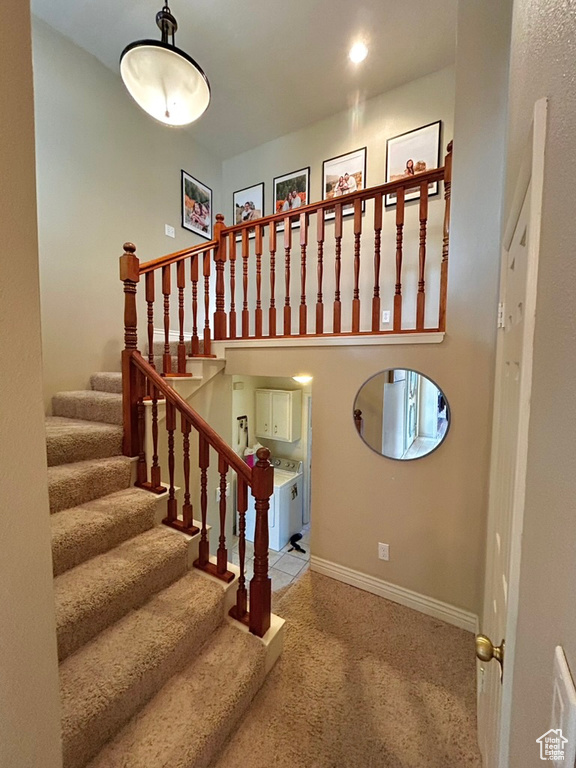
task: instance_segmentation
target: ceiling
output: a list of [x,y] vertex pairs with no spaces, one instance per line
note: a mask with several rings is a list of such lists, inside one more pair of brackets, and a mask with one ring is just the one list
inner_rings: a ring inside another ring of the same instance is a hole
[[[172,0],[171,9],[180,24],[175,43],[199,62],[209,78],[213,99],[205,116],[185,130],[217,156],[227,158],[344,110],[378,94],[451,64],[454,60],[457,0],[265,0]],[[157,0],[32,0],[32,12],[117,72],[120,53],[128,43],[141,38],[160,39],[154,16],[163,3]],[[353,65],[346,55],[352,43],[360,37],[369,44],[369,56],[361,65]]]

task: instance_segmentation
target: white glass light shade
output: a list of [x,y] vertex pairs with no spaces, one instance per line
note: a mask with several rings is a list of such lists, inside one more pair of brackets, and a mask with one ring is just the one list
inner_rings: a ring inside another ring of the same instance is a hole
[[120,65],[121,76],[127,89],[138,105],[155,119],[167,125],[178,126],[186,125],[198,119],[208,107],[210,100],[210,88],[206,77],[198,65],[182,51],[174,47],[153,40],[146,40],[131,44],[125,49],[122,55]]

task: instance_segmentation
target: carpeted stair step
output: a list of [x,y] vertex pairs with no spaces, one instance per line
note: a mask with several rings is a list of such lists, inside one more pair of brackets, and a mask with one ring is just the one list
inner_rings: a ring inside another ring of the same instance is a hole
[[115,393],[87,390],[62,392],[53,396],[52,401],[53,415],[76,419],[122,425],[122,396]]
[[198,658],[171,679],[158,694],[118,735],[90,764],[89,768],[204,768],[209,764],[239,720],[264,681],[264,647],[258,639],[225,623],[216,635],[207,642]]
[[92,375],[90,379],[90,385],[92,390],[120,394],[122,394],[122,374],[118,372],[100,372]]
[[157,498],[154,494],[132,487],[108,495],[82,505],[51,514],[53,570],[55,577],[95,556],[103,553],[125,541],[153,527]]
[[55,466],[68,463],[114,456],[121,454],[122,450],[122,426],[55,416],[46,418],[46,434],[48,466]]
[[[60,664],[60,677],[62,704],[62,728],[65,768],[81,768],[156,694],[169,678],[196,658],[204,642],[214,636],[222,622],[224,587],[192,571],[158,594],[142,607],[130,613]],[[235,652],[237,645],[225,649],[234,669],[245,663]],[[179,714],[175,711],[166,710],[161,713],[164,727],[170,728],[170,720]],[[202,711],[205,690],[188,705]],[[98,764],[118,768],[124,763],[112,761]],[[152,761],[146,768],[154,768]],[[194,732],[189,728],[188,736]]]
[[77,506],[128,487],[130,483],[131,471],[131,461],[128,457],[118,456],[100,459],[94,459],[55,466],[48,468],[48,478],[50,509],[52,513]]
[[153,595],[173,582],[185,573],[187,565],[187,543],[185,539],[164,527],[159,526],[135,537],[104,554],[99,555],[56,577],[54,582],[59,660],[64,659],[100,632],[117,621],[129,611],[142,605]]

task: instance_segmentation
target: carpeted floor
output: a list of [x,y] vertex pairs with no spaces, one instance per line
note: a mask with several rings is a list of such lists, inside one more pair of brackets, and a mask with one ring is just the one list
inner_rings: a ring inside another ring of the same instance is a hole
[[282,657],[212,768],[440,768],[481,767],[481,760],[476,744],[475,669],[473,635],[378,597],[309,571],[277,598],[274,610],[287,621],[286,645]]

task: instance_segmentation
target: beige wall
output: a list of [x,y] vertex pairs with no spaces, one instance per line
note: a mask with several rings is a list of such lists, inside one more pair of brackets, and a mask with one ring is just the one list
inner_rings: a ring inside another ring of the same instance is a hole
[[[322,199],[322,161],[367,146],[366,185],[371,186],[385,183],[386,139],[438,120],[442,120],[441,159],[453,135],[454,89],[454,69],[450,67],[414,81],[369,100],[352,110],[340,113],[223,162],[223,205],[227,221],[232,221],[233,191],[264,181],[267,214],[273,210],[273,178],[310,165],[310,202]],[[411,203],[406,206],[403,271],[404,327],[415,327],[415,302],[418,274],[418,203]],[[426,324],[431,327],[438,325],[438,287],[444,205],[439,196],[430,198],[428,229],[428,261],[426,278],[429,291],[426,310]],[[342,247],[342,330],[350,330],[354,248],[353,216],[344,219]],[[368,201],[363,221],[360,287],[362,297],[372,296],[373,268],[370,253],[374,254],[373,203]],[[316,301],[316,216],[311,219],[308,253],[307,299],[310,329],[314,330],[314,309]],[[330,303],[334,296],[334,223],[328,222],[325,228],[323,300]],[[298,308],[301,293],[299,232],[296,228],[293,234],[291,283],[292,306]],[[394,274],[383,266],[381,286],[382,309],[393,309]],[[284,305],[284,251],[283,236],[279,234],[277,261],[277,307]],[[395,215],[391,208],[383,216],[382,242],[387,249],[395,248]],[[361,308],[361,328],[367,330],[371,328],[371,302],[363,301]],[[263,306],[268,307],[269,289],[267,259],[263,259]],[[252,257],[249,270],[250,294],[255,297],[255,265]],[[331,330],[331,313],[329,303],[325,317],[325,330]],[[298,327],[297,309],[293,309],[293,328]],[[266,333],[268,315],[265,311],[264,328]],[[237,301],[241,291],[238,284]]]
[[576,432],[576,409],[573,384],[576,376],[576,328],[574,306],[576,221],[574,215],[573,183],[576,172],[574,61],[576,19],[572,5],[558,0],[515,0],[511,60],[508,183],[512,193],[520,155],[529,131],[534,102],[543,96],[549,99],[534,355],[534,365],[524,525],[510,751],[510,768],[528,768],[541,764],[534,740],[552,725],[551,719],[553,654],[556,645],[563,645],[573,677],[576,673],[576,613],[574,609],[576,574],[576,474],[574,470],[574,436]]
[[[45,396],[48,405],[50,396],[61,389],[84,389],[92,371],[118,369],[123,330],[123,292],[118,276],[118,261],[124,241],[135,241],[142,262],[189,246],[201,240],[180,226],[180,172],[183,168],[214,189],[214,210],[220,208],[221,163],[194,141],[194,129],[167,129],[146,116],[129,97],[118,75],[37,19],[33,26],[40,260],[42,303]],[[164,224],[175,226],[176,239],[164,236]],[[156,326],[161,327],[160,305],[158,301]],[[140,326],[145,315],[140,311]]]
[[[229,351],[226,371],[233,374],[290,376],[302,370],[313,375],[312,554],[477,613],[481,610],[491,403],[496,317],[507,63],[507,5],[493,3],[466,4],[459,19],[459,48],[456,67],[452,241],[449,279],[448,334],[442,345]],[[355,114],[307,128],[224,164],[224,188],[229,191],[273,174],[312,163],[312,190],[319,194],[322,159],[368,143],[369,184],[382,180],[386,137],[440,117],[446,121],[445,138],[450,137],[453,71],[445,70],[429,77],[427,90],[423,80],[377,99],[367,127],[354,121]],[[367,448],[356,434],[352,414],[354,396],[365,379],[388,367],[415,368],[436,381],[447,396],[454,420],[443,448],[422,460],[406,463],[387,460]],[[388,542],[392,549],[389,563],[377,559],[377,542]],[[417,87],[422,99],[404,97]]]
[[0,177],[2,184],[0,270],[0,397],[2,404],[0,420],[0,539],[2,546],[0,568],[0,765],[10,768],[58,768],[61,764],[59,702],[54,607],[42,397],[40,319],[35,195],[33,99],[29,11],[27,5],[13,0],[3,4],[4,18],[0,34],[0,97],[3,107],[0,111]]

